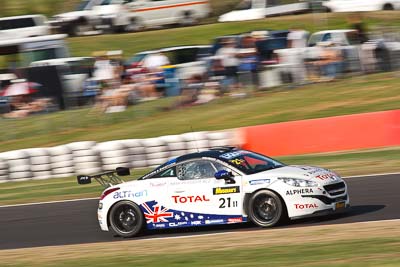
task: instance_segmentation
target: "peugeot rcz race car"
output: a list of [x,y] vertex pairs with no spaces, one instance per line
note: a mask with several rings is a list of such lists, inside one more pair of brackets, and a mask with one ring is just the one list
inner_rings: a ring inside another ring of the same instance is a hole
[[241,223],[250,221],[259,226],[264,227],[274,226],[286,218],[294,219],[329,214],[345,210],[349,205],[349,200],[346,183],[336,173],[322,168],[305,166],[288,166],[271,158],[249,151],[226,147],[184,155],[167,162],[135,181],[123,182],[119,176],[130,175],[129,168],[119,168],[114,172],[109,172],[91,176],[79,175],[77,181],[81,184],[91,183],[91,179],[95,179],[106,187],[100,198],[98,209],[98,220],[102,231],[112,231],[122,237],[135,236],[144,229],[158,229],[182,227],[193,227],[207,225]]

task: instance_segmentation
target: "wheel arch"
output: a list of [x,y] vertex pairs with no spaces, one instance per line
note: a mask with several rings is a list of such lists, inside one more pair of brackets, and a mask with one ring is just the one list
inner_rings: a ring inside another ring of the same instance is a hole
[[277,195],[280,199],[282,203],[284,208],[283,210],[286,217],[288,216],[288,212],[286,202],[282,196],[281,195],[281,194],[274,190],[269,188],[260,188],[250,193],[245,193],[244,199],[243,202],[243,208],[245,215],[248,215],[249,202],[252,195],[253,195],[260,191],[265,190],[272,192]]
[[[140,210],[143,215],[144,218],[144,214],[139,204],[131,200],[127,199],[122,199],[120,200],[115,202],[108,208],[106,217],[107,219],[107,226],[110,230],[111,223],[110,225],[110,213],[112,209],[116,204],[121,202],[123,201],[127,201],[137,205],[140,209]],[[144,220],[143,226],[147,228],[147,224]]]

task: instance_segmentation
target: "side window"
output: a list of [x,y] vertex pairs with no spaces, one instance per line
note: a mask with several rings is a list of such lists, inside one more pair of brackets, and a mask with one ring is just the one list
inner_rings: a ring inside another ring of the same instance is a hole
[[156,178],[171,177],[176,177],[176,167],[174,167],[176,166],[172,167],[157,174],[152,177],[152,178]]
[[330,33],[328,33],[324,35],[322,39],[322,41],[331,41],[332,39],[332,37]]
[[235,176],[239,175],[237,173],[228,167],[227,167],[224,165],[217,162],[212,162],[213,167],[215,168],[215,172],[223,170],[230,172],[232,172]]
[[210,178],[214,177],[214,175],[216,171],[210,161],[204,160],[195,160],[197,161],[192,161],[183,163],[178,165],[177,168],[177,175],[178,179],[183,180],[188,180],[199,179]]

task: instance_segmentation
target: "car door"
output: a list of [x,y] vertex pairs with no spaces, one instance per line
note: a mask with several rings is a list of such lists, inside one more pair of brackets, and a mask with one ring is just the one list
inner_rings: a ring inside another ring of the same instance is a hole
[[242,193],[241,178],[238,174],[234,178],[234,183],[228,184],[223,180],[218,180],[213,176],[218,170],[225,169],[232,171],[226,166],[218,162],[206,159],[184,161],[176,166],[177,179],[169,185],[168,194],[170,198],[170,203],[169,207],[174,210],[177,215],[175,219],[184,224],[186,223],[191,225],[214,224],[233,222],[233,219],[242,220]]

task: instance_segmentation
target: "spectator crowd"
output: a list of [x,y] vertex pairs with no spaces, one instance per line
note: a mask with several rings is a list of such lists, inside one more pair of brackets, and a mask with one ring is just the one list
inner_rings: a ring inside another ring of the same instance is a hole
[[[171,109],[182,106],[203,104],[223,95],[230,95],[234,97],[245,97],[258,90],[263,90],[277,86],[286,85],[291,88],[309,83],[333,81],[339,78],[357,74],[381,71],[388,71],[396,68],[398,43],[382,35],[369,38],[364,26],[359,20],[353,23],[353,29],[324,31],[312,34],[298,27],[289,30],[273,31],[258,30],[247,33],[216,38],[211,46],[185,47],[177,47],[177,49],[148,51],[136,54],[132,59],[124,62],[121,51],[97,52],[93,55],[94,60],[90,70],[90,74],[83,83],[82,88],[74,97],[88,99],[92,101],[75,102],[83,104],[94,103],[94,110],[107,113],[124,111],[127,106],[168,96],[179,96]],[[8,118],[23,117],[47,108],[50,104],[48,98],[27,102],[32,96],[11,95]],[[34,107],[34,112],[26,111]],[[69,92],[64,92],[67,98]]]

